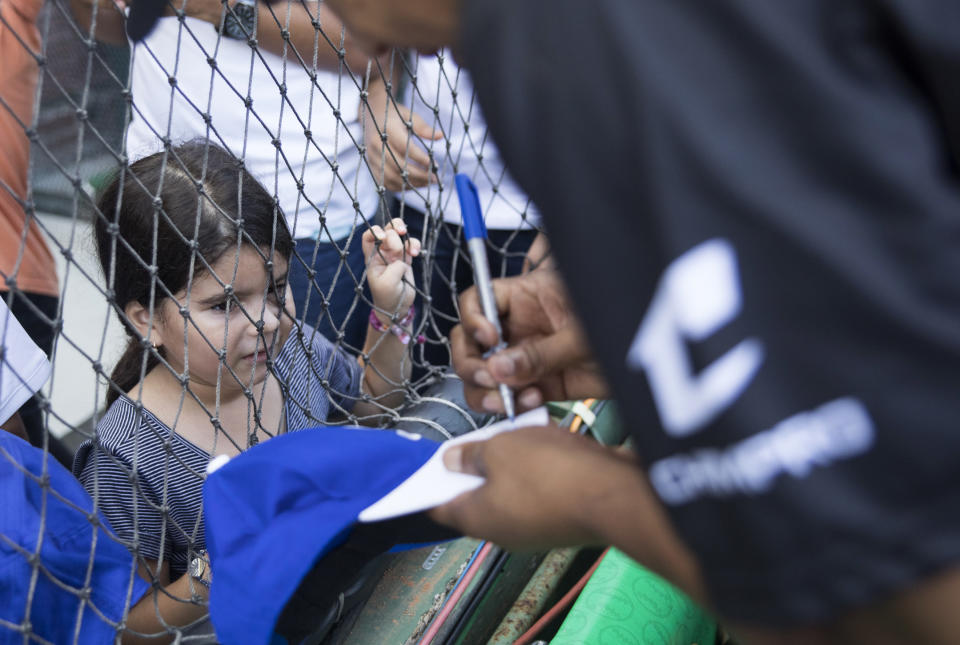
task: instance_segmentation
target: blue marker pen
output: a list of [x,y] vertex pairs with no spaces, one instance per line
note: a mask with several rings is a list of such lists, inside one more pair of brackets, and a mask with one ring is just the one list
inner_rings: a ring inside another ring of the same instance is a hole
[[[460,205],[465,236],[473,265],[474,283],[478,291],[483,314],[496,328],[499,343],[488,352],[487,357],[507,347],[503,339],[502,327],[499,320],[486,251],[487,232],[482,216],[477,188],[466,174],[457,174],[454,179]],[[515,417],[515,410],[513,392],[506,384],[499,384],[499,390],[507,416],[512,421]]]

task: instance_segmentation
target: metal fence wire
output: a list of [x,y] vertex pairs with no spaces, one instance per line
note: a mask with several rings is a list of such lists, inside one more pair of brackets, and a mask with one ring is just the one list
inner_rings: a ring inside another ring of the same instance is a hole
[[[214,454],[233,454],[280,433],[339,423],[421,428],[441,439],[452,408],[469,428],[479,423],[449,391],[449,332],[458,320],[456,296],[473,282],[452,177],[465,172],[477,186],[489,233],[490,270],[495,277],[518,273],[543,255],[537,210],[510,178],[488,133],[468,76],[446,51],[429,56],[399,50],[368,59],[322,3],[304,1],[174,0],[147,40],[132,47],[124,36],[125,3],[114,0],[0,0],[0,278],[4,303],[53,365],[51,378],[39,384],[22,343],[4,326],[0,407],[25,386],[39,390],[4,427],[19,431],[47,456],[36,469],[18,451],[0,447],[0,472],[21,476],[25,487],[2,491],[7,504],[39,500],[33,524],[0,527],[0,556],[22,568],[0,610],[0,642],[87,642],[96,633],[123,641],[134,634],[167,633],[186,642],[212,639],[203,628],[206,596],[186,569],[205,548],[200,493],[206,464]],[[85,518],[91,529],[73,570],[53,568],[46,557],[58,505]],[[122,607],[101,603],[97,559],[106,540],[136,554],[128,576],[118,581]],[[77,599],[54,626],[32,619],[51,586]],[[55,459],[85,487],[87,498],[56,488]],[[153,586],[140,598],[141,577]]]

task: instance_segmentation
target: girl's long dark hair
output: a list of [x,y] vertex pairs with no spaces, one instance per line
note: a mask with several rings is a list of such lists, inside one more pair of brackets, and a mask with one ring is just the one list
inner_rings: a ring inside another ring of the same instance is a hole
[[132,388],[158,363],[163,350],[153,350],[126,318],[125,307],[134,301],[149,309],[185,288],[190,278],[191,259],[194,276],[216,262],[221,255],[240,241],[259,247],[272,248],[274,253],[288,260],[293,251],[293,242],[281,212],[274,199],[244,168],[241,162],[224,150],[206,141],[198,140],[143,158],[118,172],[99,197],[94,229],[97,251],[107,283],[107,298],[117,311],[129,337],[128,345],[112,373],[107,396],[107,406]]

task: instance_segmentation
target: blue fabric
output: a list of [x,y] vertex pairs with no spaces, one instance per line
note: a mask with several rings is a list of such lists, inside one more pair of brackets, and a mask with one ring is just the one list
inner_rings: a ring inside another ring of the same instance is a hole
[[[130,585],[132,606],[149,590],[149,584],[136,574],[136,564],[129,550],[114,539],[107,520],[98,515],[99,527],[92,523],[93,503],[79,482],[59,463],[47,455],[46,464],[50,492],[45,494],[39,480],[43,470],[44,453],[12,435],[0,431],[0,575],[0,618],[18,625],[28,618],[33,633],[53,643],[74,642],[79,615],[79,643],[105,643],[114,641],[117,631],[91,608],[91,603],[111,621],[116,622],[122,618]],[[29,616],[25,615],[33,568],[27,559],[36,551],[41,538],[40,563]],[[89,586],[90,602],[80,615],[81,592],[92,561],[93,567]],[[0,643],[22,643],[22,634],[0,627]],[[76,591],[62,589],[52,578]]]
[[[339,332],[343,333],[343,342],[356,353],[362,349],[365,338],[370,308],[367,303],[370,298],[368,287],[363,283],[364,297],[358,296],[356,289],[363,277],[366,265],[362,247],[362,234],[364,229],[358,229],[349,244],[345,238],[334,243],[306,238],[296,240],[296,255],[291,258],[288,279],[293,294],[297,318],[306,324],[313,326],[332,342],[337,342]],[[309,268],[316,271],[311,282],[308,272]],[[346,253],[345,259],[341,259],[341,251]],[[307,309],[307,297],[309,293],[309,305]]]
[[209,611],[219,640],[226,644],[271,642],[274,626],[288,600],[317,561],[347,538],[360,512],[403,482],[427,461],[441,444],[424,439],[415,440],[390,431],[331,426],[318,432],[301,432],[284,435],[250,448],[207,477],[204,487],[207,543],[213,574]]

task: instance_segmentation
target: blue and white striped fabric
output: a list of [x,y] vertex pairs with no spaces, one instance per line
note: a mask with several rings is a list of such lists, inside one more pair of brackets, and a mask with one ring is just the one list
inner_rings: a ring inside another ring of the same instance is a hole
[[[174,579],[185,572],[192,552],[205,548],[202,490],[206,467],[212,455],[180,436],[151,413],[122,395],[108,410],[98,424],[96,437],[80,446],[74,465],[74,472],[95,500],[99,509],[109,520],[118,536],[134,545],[139,555],[148,559],[159,560],[162,553]],[[328,340],[308,326],[303,326],[303,335],[293,332],[276,359],[275,368],[284,389],[287,431],[301,430],[323,424],[332,410],[350,410],[360,389],[362,370],[354,358],[333,347]]]

